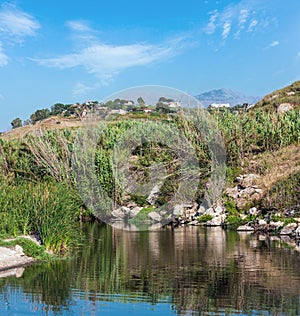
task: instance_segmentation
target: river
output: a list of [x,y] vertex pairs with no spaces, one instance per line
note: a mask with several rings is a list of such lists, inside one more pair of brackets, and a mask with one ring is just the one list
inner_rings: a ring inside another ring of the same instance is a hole
[[84,224],[80,229],[80,245],[74,249],[68,258],[51,262],[35,264],[19,270],[19,275],[0,279],[0,315],[72,315],[81,316],[90,315],[249,315],[300,315],[300,254],[279,240],[272,240],[268,238],[214,228],[193,227],[179,228],[172,231],[168,229],[159,231],[131,232],[118,230],[102,224]]

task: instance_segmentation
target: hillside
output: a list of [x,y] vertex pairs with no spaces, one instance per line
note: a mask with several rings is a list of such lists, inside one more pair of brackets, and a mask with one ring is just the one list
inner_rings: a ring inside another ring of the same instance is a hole
[[266,111],[275,111],[279,113],[282,113],[294,108],[298,107],[300,104],[300,81],[297,81],[283,88],[275,91],[269,94],[264,97],[255,105],[254,109],[262,108]]
[[229,89],[223,89],[225,88],[221,89],[213,90],[194,96],[206,107],[213,103],[230,104],[230,106],[234,106],[240,104],[249,103],[247,104],[252,104],[256,103],[259,99],[259,97],[253,96],[247,96],[244,94],[239,92],[235,92]]
[[[177,223],[197,225],[204,222],[208,226],[234,226],[246,224],[247,229],[277,232],[283,230],[285,225],[292,224],[292,235],[300,222],[300,173],[299,154],[300,134],[299,96],[300,90],[299,81],[291,85],[266,96],[249,111],[236,111],[231,108],[207,110],[211,115],[222,136],[226,152],[226,184],[221,195],[214,195],[219,187],[219,183],[210,182],[211,170],[211,156],[206,139],[197,127],[203,123],[197,115],[193,124],[165,106],[153,108],[149,114],[143,111],[149,107],[135,107],[135,110],[112,109],[108,112],[113,114],[108,121],[105,132],[101,134],[96,152],[95,163],[98,182],[104,189],[107,196],[112,197],[121,207],[110,213],[111,203],[101,205],[101,212],[86,209],[78,195],[70,160],[77,147],[73,146],[76,135],[75,128],[81,126],[85,119],[83,115],[79,118],[58,116],[51,116],[34,124],[14,129],[0,138],[0,167],[5,176],[2,180],[3,184],[3,207],[9,203],[16,203],[20,211],[19,216],[21,222],[24,207],[31,211],[31,199],[22,195],[28,185],[33,194],[38,189],[37,196],[43,195],[44,189],[54,192],[50,199],[62,198],[58,201],[67,209],[62,192],[68,193],[67,198],[77,195],[79,203],[77,218],[87,215],[93,216],[101,220],[104,209],[105,220],[116,222],[126,219],[125,225],[143,229],[145,221],[150,224],[165,223],[170,212],[174,212]],[[181,176],[181,164],[174,151],[167,146],[163,146],[156,141],[167,136],[176,150],[182,149],[170,131],[171,126],[183,132],[191,147],[195,149],[195,154],[202,172],[194,172],[193,166],[187,166],[184,171],[185,175]],[[115,148],[124,135],[132,135],[124,143],[126,147],[134,136],[144,141],[126,156],[126,178],[114,179],[112,158]],[[83,170],[77,174],[85,176],[75,180],[82,185],[80,193],[89,196],[91,185],[85,169],[81,169],[87,160],[80,147],[79,156],[84,160],[76,160],[76,170]],[[158,184],[150,182],[152,165],[163,164],[167,176]],[[179,188],[185,188],[199,180],[199,185],[175,195]],[[289,110],[278,113],[282,103],[288,101],[290,105]],[[174,196],[178,197],[178,202],[169,205],[168,212],[164,214],[164,206],[172,202]],[[146,183],[145,190],[132,190],[138,183]],[[202,204],[207,195],[206,191],[213,197],[204,208]],[[59,196],[52,189],[57,187],[57,183],[61,184]],[[12,225],[5,228],[9,234],[14,229]],[[266,226],[270,220],[277,223],[272,226]],[[190,179],[183,186],[182,179]],[[27,137],[32,131],[35,137]],[[100,106],[105,114],[108,110]],[[49,199],[49,205],[55,205]],[[38,182],[39,186],[31,185]],[[182,195],[185,199],[179,200]],[[199,179],[193,178],[199,175]]]
[[74,128],[82,126],[82,122],[79,118],[73,117],[63,117],[58,115],[56,116],[52,116],[48,118],[41,121],[36,122],[35,124],[31,124],[16,128],[4,133],[2,133],[1,138],[8,140],[19,138],[23,138],[32,133],[37,135],[42,132],[40,131],[59,129]]

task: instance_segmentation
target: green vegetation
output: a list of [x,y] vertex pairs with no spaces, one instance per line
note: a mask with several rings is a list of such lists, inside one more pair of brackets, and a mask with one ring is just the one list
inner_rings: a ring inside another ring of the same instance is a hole
[[52,256],[46,252],[45,251],[45,247],[37,244],[33,241],[29,239],[25,238],[18,238],[13,240],[5,242],[4,241],[0,241],[0,246],[11,247],[15,246],[16,245],[20,245],[22,248],[25,254],[26,255],[35,259],[40,260],[51,260]]
[[205,215],[202,215],[196,218],[198,222],[203,223],[205,223],[213,219],[213,216],[208,214],[203,214]]
[[2,179],[0,189],[0,231],[8,235],[17,236],[21,234],[30,234],[34,233],[39,234],[47,250],[58,252],[65,250],[76,235],[74,231],[76,218],[79,216],[79,200],[76,196],[76,192],[68,191],[63,183],[57,183],[52,180],[45,182],[34,183],[27,181],[20,181],[14,182],[10,180]]
[[129,220],[129,223],[132,224],[137,225],[135,226],[141,227],[141,225],[145,225],[146,228],[145,221],[149,220],[148,215],[149,213],[155,211],[156,209],[152,206],[148,206],[150,207],[146,207],[141,210],[140,211],[134,218]]
[[[142,192],[129,192],[130,181],[146,186],[154,175],[150,167],[154,165],[165,177],[154,206],[157,208],[168,203],[175,194],[181,195],[179,183],[189,175],[187,183],[191,183],[200,177],[197,193],[184,191],[187,196],[179,196],[184,200],[195,200],[201,203],[213,165],[209,144],[214,143],[215,129],[219,129],[223,137],[227,156],[227,183],[231,184],[236,176],[242,172],[245,162],[260,154],[274,152],[292,145],[300,146],[300,108],[298,104],[299,82],[284,90],[277,92],[281,97],[271,98],[266,96],[264,105],[260,104],[248,111],[241,107],[237,109],[211,109],[205,112],[205,120],[203,113],[195,111],[192,119],[188,120],[183,116],[170,113],[167,103],[174,101],[161,97],[152,113],[140,112],[145,105],[143,98],[138,99],[139,106],[135,106],[133,101],[116,99],[103,104],[93,101],[84,104],[68,105],[57,103],[49,109],[37,110],[31,117],[31,124],[51,115],[76,115],[82,118],[84,111],[93,111],[99,106],[104,106],[109,109],[125,109],[131,112],[124,116],[117,116],[101,126],[102,130],[97,146],[94,151],[97,180],[108,196],[121,205],[131,200],[144,208],[135,220],[143,220],[151,209]],[[19,139],[7,141],[0,139],[0,169],[2,175],[0,181],[0,233],[16,236],[20,234],[39,233],[47,250],[59,252],[68,248],[74,239],[76,222],[82,213],[87,214],[93,209],[85,210],[77,194],[71,160],[76,130],[46,130],[40,135],[31,134]],[[260,202],[260,206],[264,209],[274,208],[299,210],[300,178],[298,172],[272,185]],[[180,141],[182,137],[193,147],[199,170],[194,170],[192,166],[182,166],[181,158],[186,150]],[[233,200],[225,199],[225,206],[229,214],[228,225],[236,225],[243,222],[239,216],[239,212]],[[293,98],[293,108],[284,113],[268,110],[277,99],[283,101],[282,97],[287,97],[289,101]],[[126,163],[133,178],[128,179],[125,172],[120,172],[116,178],[113,173],[114,167]],[[80,184],[88,193],[90,188],[88,181]],[[13,127],[20,126],[20,119],[15,119],[12,123]],[[260,166],[263,172],[267,172],[269,166]],[[116,147],[120,152],[114,157]],[[210,220],[204,217],[201,221]]]

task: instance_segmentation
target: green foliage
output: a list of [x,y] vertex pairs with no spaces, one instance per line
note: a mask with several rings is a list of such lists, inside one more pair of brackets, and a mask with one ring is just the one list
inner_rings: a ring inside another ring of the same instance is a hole
[[202,215],[196,218],[198,222],[203,223],[205,223],[213,219],[213,216],[208,214],[203,214],[205,215]]
[[37,122],[47,118],[49,117],[51,112],[50,111],[50,110],[46,108],[47,109],[43,109],[35,111],[30,117],[30,119],[32,123],[33,124]]
[[245,224],[246,222],[247,224],[247,219],[245,219],[243,220],[240,216],[236,215],[229,215],[226,219],[226,224],[229,228],[233,228],[234,229],[240,226]]
[[46,249],[56,252],[62,251],[68,247],[74,238],[74,232],[75,222],[78,218],[81,204],[76,192],[72,192],[62,183],[57,183],[53,181],[42,183],[43,182],[35,183],[23,181],[17,183],[8,180],[2,179],[0,189],[0,231],[9,235],[16,236],[20,234],[25,234],[38,233],[41,237]]
[[148,215],[150,212],[155,211],[155,208],[152,206],[148,206],[150,207],[146,207],[141,210],[140,211],[135,217],[129,220],[129,223],[138,226],[140,229],[141,227],[141,225],[145,225],[145,221],[149,221]]
[[261,207],[266,209],[270,209],[275,206],[279,209],[286,210],[293,210],[300,214],[300,203],[299,205],[300,197],[300,173],[297,173],[279,181],[267,192],[265,194],[261,201]]
[[49,260],[53,258],[52,256],[45,251],[45,247],[37,244],[31,240],[30,240],[26,238],[18,238],[8,242],[0,241],[0,246],[11,247],[16,245],[20,245],[23,249],[24,253],[28,256],[38,260]]
[[237,208],[236,204],[232,198],[228,197],[226,197],[226,201],[225,201],[224,205],[227,211],[229,216],[238,216],[239,214],[239,210]]
[[147,201],[147,197],[143,195],[134,194],[130,194],[130,200],[134,202],[138,205],[140,206],[144,206],[150,204]]
[[22,125],[22,120],[19,118],[15,118],[11,123],[13,129],[16,128],[21,127]]
[[293,218],[285,218],[284,221],[284,226],[285,226],[292,223],[299,223]]

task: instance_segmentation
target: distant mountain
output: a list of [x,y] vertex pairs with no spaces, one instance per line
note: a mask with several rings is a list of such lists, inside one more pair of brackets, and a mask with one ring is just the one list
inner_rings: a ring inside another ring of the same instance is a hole
[[213,103],[229,103],[231,107],[232,106],[245,103],[253,104],[259,101],[260,97],[252,96],[247,96],[242,93],[238,92],[235,92],[229,89],[218,89],[216,90],[212,90],[195,96],[195,98],[199,100],[206,107]]

